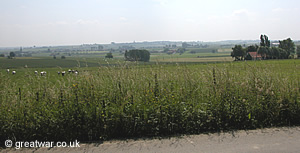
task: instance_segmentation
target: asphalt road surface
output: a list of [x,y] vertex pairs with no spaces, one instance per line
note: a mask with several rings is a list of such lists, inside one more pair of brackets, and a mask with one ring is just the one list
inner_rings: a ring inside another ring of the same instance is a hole
[[271,128],[245,131],[245,130],[220,133],[193,135],[158,139],[119,140],[118,140],[87,144],[83,143],[80,143],[80,147],[74,148],[20,148],[22,149],[9,148],[0,150],[0,152],[36,152],[40,153],[47,152],[52,152],[56,153],[61,152],[76,152],[80,153],[84,152],[89,153],[95,152],[104,153],[151,153],[159,152],[168,153],[191,153],[195,152],[200,153],[236,153],[253,153],[257,152],[268,153],[300,153],[300,127],[284,127],[282,128]]

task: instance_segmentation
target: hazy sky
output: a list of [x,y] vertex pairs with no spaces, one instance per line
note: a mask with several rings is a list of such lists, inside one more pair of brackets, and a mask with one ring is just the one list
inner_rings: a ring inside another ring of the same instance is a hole
[[294,40],[300,40],[300,0],[199,0],[0,0],[0,47],[17,46],[71,45],[76,44],[93,43],[127,42],[140,41],[175,40],[190,41],[210,41],[227,40],[250,39],[259,39],[260,34],[267,34],[271,40],[284,39],[290,37]]

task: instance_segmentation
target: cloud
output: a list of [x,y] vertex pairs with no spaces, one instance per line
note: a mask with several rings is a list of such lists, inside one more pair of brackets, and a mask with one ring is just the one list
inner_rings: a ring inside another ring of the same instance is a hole
[[168,0],[153,0],[154,2],[158,2],[159,4],[163,6],[168,5],[166,4],[170,1]]
[[276,13],[285,11],[285,9],[281,8],[274,8],[276,9],[272,9],[272,12]]
[[128,19],[124,17],[123,17],[118,18],[122,21],[127,21]]
[[91,25],[100,24],[100,21],[96,20],[86,20],[80,19],[76,21],[76,24],[85,25]]
[[246,9],[239,9],[241,10],[237,10],[233,11],[232,16],[249,16],[251,13]]
[[229,18],[231,20],[238,21],[242,20],[243,21],[253,19],[255,19],[256,14],[253,12],[248,11],[250,10],[244,9],[240,9],[238,10],[234,10],[232,14],[226,17]]
[[20,5],[22,6],[19,6],[19,8],[23,9],[27,9],[28,7],[24,5]]
[[191,23],[196,23],[196,20],[191,18],[187,18],[186,21],[186,22]]

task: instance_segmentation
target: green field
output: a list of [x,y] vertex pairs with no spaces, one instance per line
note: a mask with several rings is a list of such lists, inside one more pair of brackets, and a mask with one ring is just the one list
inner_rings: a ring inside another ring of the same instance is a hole
[[[176,62],[172,64],[167,62],[147,64],[92,58],[86,60],[89,64],[101,61],[115,63],[111,66],[83,66],[79,67],[73,64],[57,67],[47,68],[53,59],[49,59],[44,66],[40,63],[40,67],[31,68],[27,62],[28,68],[24,68],[19,62],[27,59],[13,59],[11,65],[15,64],[17,75],[7,74],[5,70],[8,59],[1,59],[4,68],[0,71],[0,141],[7,139],[16,140],[51,140],[55,141],[72,140],[87,141],[126,137],[159,136],[177,134],[186,134],[235,129],[247,129],[274,126],[300,125],[300,60],[280,60],[213,63],[186,63]],[[79,71],[79,76],[68,72],[65,77],[58,75],[56,71],[67,70],[69,66]],[[48,72],[46,76],[34,75],[35,70]],[[68,63],[73,60],[69,59],[60,61]]]
[[[126,63],[131,64],[124,61],[124,54],[115,53],[113,54],[114,58],[112,59],[106,59],[104,58],[106,54],[94,54],[90,53],[81,55],[66,56],[66,59],[59,58],[63,55],[58,55],[56,59],[52,59],[54,58],[48,54],[39,54],[34,55],[33,57],[17,57],[13,59],[8,59],[0,56],[0,68],[4,69],[9,68],[21,68],[26,66],[29,68],[48,68],[59,67],[64,68],[87,67],[96,67],[110,65],[118,65],[121,63]],[[191,54],[187,52],[181,55],[179,53],[170,55],[163,53],[151,53],[150,63],[168,63],[172,62],[185,63],[203,63],[220,62],[224,62],[233,61],[233,59],[228,52],[214,53],[201,53]],[[100,51],[103,52],[105,51]]]

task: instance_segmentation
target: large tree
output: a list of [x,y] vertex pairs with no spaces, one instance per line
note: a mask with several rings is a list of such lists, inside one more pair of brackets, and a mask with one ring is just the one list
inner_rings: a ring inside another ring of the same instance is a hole
[[279,59],[280,57],[280,53],[279,48],[275,47],[271,47],[273,48],[270,48],[270,50],[272,54],[272,59]]
[[246,50],[240,45],[235,45],[235,47],[231,49],[234,51],[231,52],[231,56],[234,58],[236,59],[234,60],[243,60],[246,54]]
[[288,55],[288,56],[292,54],[295,54],[295,45],[293,41],[289,38],[281,41],[279,41],[279,48],[281,48],[287,51]]
[[250,52],[257,52],[258,48],[258,46],[256,45],[251,45],[249,46],[248,46],[246,51],[247,53]]
[[300,57],[300,46],[297,46],[297,55],[299,59]]
[[267,55],[269,52],[269,51],[268,47],[264,46],[260,46],[258,49],[258,54],[260,54],[264,60],[265,58],[266,60]]
[[270,47],[270,39],[269,41],[268,36],[264,35],[261,35],[260,38],[261,39],[260,46],[269,47]]

